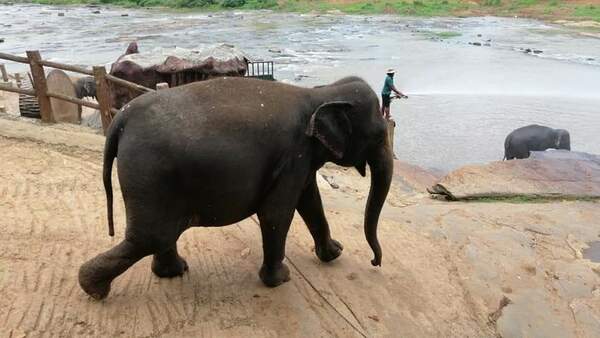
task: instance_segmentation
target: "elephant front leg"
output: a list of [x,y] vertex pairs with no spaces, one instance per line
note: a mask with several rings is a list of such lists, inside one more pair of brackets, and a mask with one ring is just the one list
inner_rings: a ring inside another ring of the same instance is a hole
[[343,247],[339,242],[331,238],[329,225],[326,219],[323,209],[322,202],[316,181],[316,176],[313,176],[309,181],[302,194],[297,205],[297,209],[307,226],[314,240],[316,254],[321,261],[326,262],[334,260],[341,254]]
[[290,273],[289,269],[283,262],[285,255],[285,244],[287,235],[293,216],[293,209],[286,211],[279,210],[275,207],[271,207],[270,210],[258,213],[263,241],[263,251],[264,257],[262,266],[259,272],[259,276],[265,285],[271,287],[275,287],[290,280]]
[[165,251],[154,255],[151,268],[155,275],[162,278],[170,278],[174,277],[181,276],[188,270],[188,264],[178,253],[176,244],[170,248]]

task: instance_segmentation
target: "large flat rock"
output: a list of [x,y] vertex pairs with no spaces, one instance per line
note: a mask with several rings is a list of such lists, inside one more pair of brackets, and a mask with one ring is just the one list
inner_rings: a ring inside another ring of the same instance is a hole
[[484,165],[476,165],[466,166],[450,173],[430,189],[431,193],[444,195],[453,200],[468,199],[487,197],[511,197],[516,196],[582,198],[600,198],[600,156],[585,153],[562,151],[548,151],[546,152],[533,152],[530,158],[522,160],[515,160],[489,163]]

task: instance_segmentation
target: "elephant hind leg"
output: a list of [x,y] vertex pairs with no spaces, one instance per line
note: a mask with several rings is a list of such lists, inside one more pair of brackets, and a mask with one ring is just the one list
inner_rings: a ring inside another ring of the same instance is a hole
[[86,293],[92,297],[99,300],[105,298],[109,293],[112,280],[121,274],[138,261],[151,253],[145,246],[137,244],[127,239],[125,239],[115,247],[89,260],[80,267],[79,274],[79,284]]
[[161,277],[171,277],[183,274],[187,267],[187,263],[177,254],[176,242],[180,235],[187,227],[187,219],[184,212],[185,204],[174,198],[161,200],[154,195],[148,194],[146,198],[140,198],[133,203],[126,201],[127,226],[125,240],[113,248],[95,257],[82,265],[79,272],[80,287],[93,298],[102,299],[108,295],[113,280],[142,258],[149,255],[155,254],[152,269],[155,274]]

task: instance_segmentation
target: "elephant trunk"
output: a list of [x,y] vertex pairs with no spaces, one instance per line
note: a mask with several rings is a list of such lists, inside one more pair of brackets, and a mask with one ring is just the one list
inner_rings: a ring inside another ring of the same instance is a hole
[[367,160],[371,173],[371,185],[365,211],[364,227],[366,238],[374,254],[374,259],[370,262],[374,266],[381,266],[382,253],[377,236],[378,219],[390,187],[393,173],[393,159],[392,152],[386,138],[384,144],[375,151]]

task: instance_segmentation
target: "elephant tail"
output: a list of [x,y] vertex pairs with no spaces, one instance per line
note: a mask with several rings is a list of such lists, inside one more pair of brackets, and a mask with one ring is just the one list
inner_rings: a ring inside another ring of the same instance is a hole
[[107,216],[108,220],[109,236],[114,236],[113,204],[112,175],[112,168],[114,160],[117,156],[119,139],[119,135],[122,130],[122,113],[118,113],[115,117],[112,122],[107,131],[104,151],[103,174],[103,180],[107,201]]

